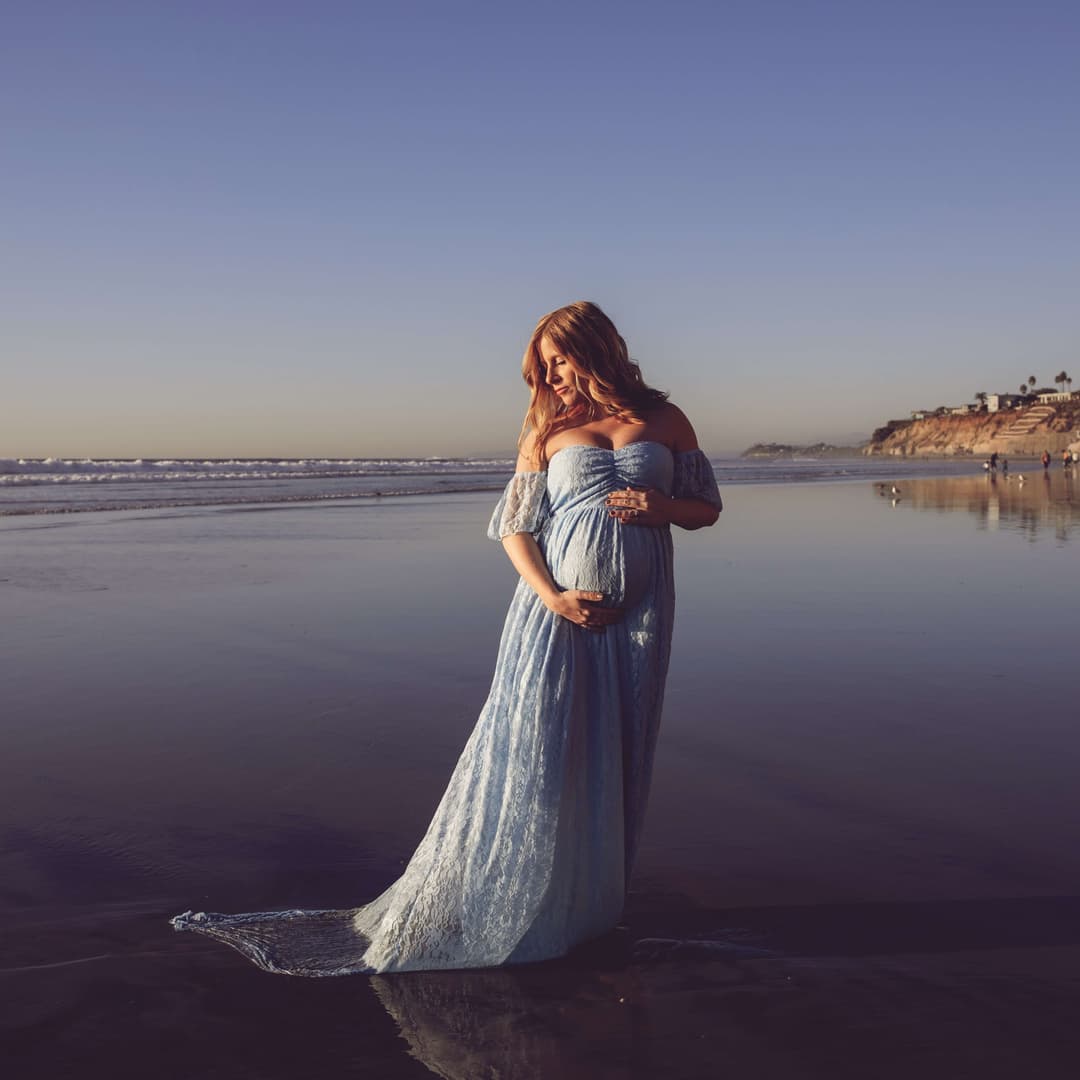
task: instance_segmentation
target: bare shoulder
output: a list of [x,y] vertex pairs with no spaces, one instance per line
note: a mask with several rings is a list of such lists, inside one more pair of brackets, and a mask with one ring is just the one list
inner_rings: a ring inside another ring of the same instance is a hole
[[519,452],[514,472],[535,472],[545,470],[535,431],[529,430],[523,438],[519,446]]
[[659,410],[656,418],[665,433],[665,440],[676,453],[699,449],[695,431],[688,417],[677,405],[668,400]]

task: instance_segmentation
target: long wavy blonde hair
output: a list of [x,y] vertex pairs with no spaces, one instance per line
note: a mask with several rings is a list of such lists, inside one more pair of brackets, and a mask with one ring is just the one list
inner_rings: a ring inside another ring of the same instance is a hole
[[[617,417],[628,422],[643,423],[646,414],[664,402],[669,395],[646,384],[637,363],[630,359],[625,342],[608,316],[593,302],[579,301],[548,313],[539,320],[524,353],[521,372],[532,393],[517,446],[524,452],[527,439],[533,434],[532,455],[542,463],[546,456],[544,448],[548,437],[575,421],[574,425],[608,417]],[[571,365],[573,384],[578,393],[575,403],[568,408],[545,382],[539,344],[545,335]]]

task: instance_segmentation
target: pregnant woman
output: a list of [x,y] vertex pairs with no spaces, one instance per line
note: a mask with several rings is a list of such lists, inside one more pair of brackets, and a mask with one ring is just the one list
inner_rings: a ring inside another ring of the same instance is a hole
[[374,901],[352,910],[268,912],[233,916],[188,912],[172,920],[177,929],[196,930],[228,942],[266,970],[305,976],[494,966],[554,958],[615,926],[622,910],[643,819],[667,671],[674,602],[670,524],[692,529],[714,524],[722,506],[712,470],[684,414],[644,381],[614,325],[596,305],[580,301],[541,318],[524,353],[523,374],[531,393],[516,470],[493,514],[488,535],[500,540],[521,576],[502,633],[492,689],[425,836],[399,879]]

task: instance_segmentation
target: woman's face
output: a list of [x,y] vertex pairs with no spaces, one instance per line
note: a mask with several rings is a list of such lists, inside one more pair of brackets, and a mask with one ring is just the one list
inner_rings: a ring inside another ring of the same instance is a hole
[[581,397],[574,384],[575,367],[570,359],[558,349],[546,335],[541,338],[539,346],[541,375],[545,383],[549,386],[564,405],[570,407]]

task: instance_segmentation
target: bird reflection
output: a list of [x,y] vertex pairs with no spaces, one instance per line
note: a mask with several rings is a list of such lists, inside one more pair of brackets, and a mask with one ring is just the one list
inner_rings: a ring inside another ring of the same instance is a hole
[[961,511],[971,514],[980,529],[997,529],[1023,533],[1030,541],[1051,532],[1059,544],[1074,539],[1080,526],[1080,510],[1072,469],[1043,474],[1043,483],[1025,485],[1025,476],[1019,473],[1006,476],[1000,485],[992,474],[967,477],[911,477],[905,483],[902,503],[899,486],[892,484],[874,484],[875,493],[888,497],[892,509],[901,506],[911,510],[940,512]]

